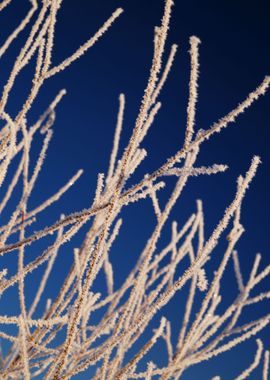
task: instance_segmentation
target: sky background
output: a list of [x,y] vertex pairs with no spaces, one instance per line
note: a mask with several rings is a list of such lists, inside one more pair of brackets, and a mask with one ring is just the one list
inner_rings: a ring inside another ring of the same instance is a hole
[[[38,227],[54,222],[62,212],[67,214],[89,206],[93,196],[97,174],[107,170],[117,112],[119,92],[126,94],[126,109],[123,134],[120,149],[124,147],[129,138],[140,103],[151,63],[154,26],[159,24],[163,9],[163,0],[75,0],[64,0],[58,16],[53,57],[53,64],[59,63],[92,35],[117,7],[123,7],[125,11],[113,26],[89,52],[65,71],[47,81],[38,98],[29,117],[35,119],[61,88],[66,88],[68,93],[58,108],[53,140],[49,149],[46,162],[30,204],[34,206],[55,191],[81,167],[85,170],[84,176],[70,192],[37,223]],[[199,100],[197,108],[196,129],[208,127],[231,110],[270,73],[270,52],[269,1],[225,1],[175,0],[169,36],[166,47],[166,57],[172,43],[179,45],[177,56],[167,83],[161,95],[162,108],[144,144],[149,155],[136,176],[137,180],[146,172],[151,172],[181,147],[185,129],[188,82],[189,76],[189,37],[194,34],[201,39],[200,52]],[[245,198],[242,216],[242,222],[246,231],[238,245],[244,276],[249,272],[256,252],[262,252],[261,268],[269,262],[269,247],[270,183],[269,179],[270,159],[269,143],[270,139],[270,91],[232,125],[203,145],[198,160],[199,165],[219,163],[229,164],[230,169],[225,173],[214,176],[191,179],[171,216],[181,224],[196,209],[195,199],[202,198],[206,217],[206,237],[211,233],[235,193],[237,175],[245,173],[254,154],[261,156],[263,163]],[[154,223],[154,217],[149,200],[130,207],[123,212],[124,224],[123,229],[112,253],[117,275],[116,283],[120,284],[128,273],[149,236]],[[257,346],[252,341],[221,357],[187,371],[182,380],[208,379],[217,374],[228,380],[237,375],[252,359]],[[15,0],[0,16],[0,38],[2,43],[28,9],[28,1]],[[47,291],[53,297],[54,289],[60,285],[71,264],[72,248],[78,244],[83,235],[79,235],[56,264],[53,280]],[[28,88],[31,67],[20,76],[9,105],[11,114],[16,110]],[[173,327],[177,328],[184,301],[185,290],[165,308],[164,314],[172,319]],[[23,39],[23,34],[2,60],[0,84],[6,82],[3,73],[9,72],[12,61],[17,54]],[[224,302],[233,299],[236,293],[231,264],[224,280]],[[247,318],[251,319],[269,312],[269,303],[265,302],[257,310],[247,309]],[[222,244],[215,250],[214,260],[206,268],[210,276],[220,259],[224,248]],[[163,360],[161,352],[166,347],[161,345],[147,357],[155,361]],[[270,348],[269,328],[262,333],[264,344]],[[168,241],[169,224],[162,241]],[[259,371],[250,378],[260,379]],[[39,277],[38,273],[33,275],[32,280]],[[29,285],[29,298],[32,291]]]

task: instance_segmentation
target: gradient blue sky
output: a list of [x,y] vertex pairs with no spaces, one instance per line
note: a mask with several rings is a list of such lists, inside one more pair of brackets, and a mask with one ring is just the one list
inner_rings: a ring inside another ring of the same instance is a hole
[[[92,198],[97,174],[107,169],[117,110],[119,93],[126,93],[127,104],[121,148],[129,138],[146,82],[152,55],[153,27],[159,23],[162,14],[163,0],[75,0],[64,0],[62,9],[59,13],[55,39],[53,63],[58,63],[91,36],[116,7],[123,7],[125,12],[102,39],[83,57],[64,72],[49,80],[42,90],[29,117],[35,119],[61,88],[66,88],[68,92],[58,109],[54,135],[43,172],[31,201],[33,206],[57,189],[79,168],[84,168],[85,174],[73,190],[37,223],[37,229],[56,220],[62,212],[67,213],[88,207]],[[148,152],[148,157],[136,178],[156,168],[180,147],[183,140],[185,124],[189,70],[188,39],[192,34],[201,38],[200,59],[199,101],[197,116],[197,128],[205,129],[233,108],[270,73],[270,57],[269,2],[260,0],[256,1],[230,0],[225,1],[175,0],[166,52],[172,43],[177,43],[179,47],[174,66],[161,97],[162,109],[144,145]],[[230,167],[228,172],[211,177],[191,179],[171,217],[181,222],[195,209],[195,199],[203,199],[206,218],[206,234],[210,233],[223,213],[224,208],[229,204],[235,191],[237,175],[246,172],[253,154],[260,155],[263,163],[245,199],[242,218],[246,231],[238,245],[244,276],[250,269],[255,253],[262,252],[262,267],[270,262],[269,247],[270,183],[269,179],[270,159],[269,143],[270,139],[270,92],[226,130],[205,143],[199,156],[199,164],[227,163]],[[138,205],[133,205],[124,211],[124,227],[118,243],[112,253],[117,275],[116,283],[120,284],[136,259],[139,251],[149,235],[155,219],[149,201]],[[225,379],[231,379],[239,373],[252,358],[256,346],[254,341],[210,362],[196,367],[185,374],[182,379],[209,379],[218,372]],[[28,1],[14,0],[12,4],[0,15],[1,43],[28,9]],[[55,287],[59,286],[71,263],[72,249],[82,239],[80,234],[56,263],[54,282],[49,285],[48,293],[53,296]],[[16,112],[22,96],[26,92],[31,69],[26,69],[17,82],[10,106],[10,112]],[[172,318],[173,326],[177,327],[177,316],[181,314],[185,291],[165,308],[166,315]],[[2,61],[0,83],[5,83],[5,75],[20,47],[22,35]],[[224,302],[234,297],[236,289],[233,283],[232,265],[229,266],[224,283]],[[248,310],[248,318],[266,314],[269,309],[269,303],[264,302],[257,311]],[[221,257],[223,244],[216,249],[213,261],[207,268],[210,275]],[[152,351],[153,360],[162,360],[161,353],[162,344]],[[269,327],[262,335],[265,344],[270,348]],[[257,371],[251,379],[260,379]],[[169,237],[164,234],[163,243]],[[40,248],[47,244],[40,242]],[[29,285],[29,297],[32,290]]]

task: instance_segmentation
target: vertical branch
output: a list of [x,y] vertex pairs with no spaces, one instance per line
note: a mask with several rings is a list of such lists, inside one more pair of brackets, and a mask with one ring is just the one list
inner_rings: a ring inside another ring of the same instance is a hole
[[187,110],[187,125],[184,146],[188,147],[191,142],[194,131],[195,117],[197,98],[198,97],[197,90],[198,85],[199,67],[199,57],[198,46],[200,41],[197,37],[193,36],[190,39],[190,45],[191,67],[190,73],[189,92],[189,98]]
[[243,380],[248,378],[255,368],[259,365],[263,350],[263,345],[261,340],[257,338],[256,342],[258,347],[257,350],[253,363],[245,370],[238,376],[237,376],[235,380]]
[[123,124],[123,120],[125,107],[125,96],[124,94],[120,94],[119,99],[119,109],[118,113],[116,126],[113,144],[113,148],[111,154],[109,167],[108,174],[106,180],[107,184],[109,184],[110,180],[113,175],[114,172],[116,159],[119,147],[119,144],[121,132]]
[[264,357],[263,374],[263,380],[268,380],[269,366],[269,350],[265,351]]
[[24,379],[26,380],[30,380],[29,362],[27,350],[27,345],[26,332],[25,321],[22,315],[21,317],[20,315],[19,320],[20,340],[21,350],[23,367],[24,369]]

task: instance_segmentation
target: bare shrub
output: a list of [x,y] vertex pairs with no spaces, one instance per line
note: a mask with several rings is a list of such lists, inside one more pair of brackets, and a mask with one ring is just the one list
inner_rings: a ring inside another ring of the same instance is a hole
[[[261,255],[256,256],[247,281],[242,276],[236,245],[244,231],[240,213],[242,201],[260,163],[260,157],[254,156],[246,173],[238,178],[235,195],[219,222],[207,238],[204,232],[204,214],[201,200],[197,200],[197,209],[182,226],[171,220],[171,212],[190,177],[220,173],[227,169],[227,165],[197,166],[196,159],[202,144],[213,135],[220,132],[230,124],[268,89],[270,82],[269,76],[229,113],[205,130],[195,130],[199,69],[199,38],[190,37],[190,58],[191,62],[186,132],[182,148],[154,171],[145,175],[138,183],[128,186],[127,182],[148,154],[142,144],[160,109],[159,95],[171,69],[177,49],[174,44],[166,59],[165,44],[171,16],[172,0],[166,0],[161,25],[155,28],[153,58],[148,80],[130,139],[123,152],[118,151],[125,109],[125,95],[119,95],[119,109],[112,151],[107,173],[99,173],[94,200],[90,207],[70,215],[64,215],[53,224],[34,233],[33,227],[37,218],[42,218],[42,212],[59,199],[82,175],[81,169],[58,191],[33,209],[29,209],[28,203],[38,178],[51,138],[57,105],[65,94],[64,90],[60,91],[34,124],[30,126],[26,117],[44,82],[66,68],[96,43],[122,13],[118,8],[98,31],[74,53],[56,66],[52,66],[55,23],[62,0],[30,1],[31,8],[25,17],[0,48],[0,56],[4,55],[18,35],[31,23],[31,28],[3,88],[0,103],[1,130],[0,135],[0,186],[10,177],[7,189],[0,202],[0,213],[4,210],[18,187],[21,195],[7,221],[1,224],[0,256],[18,255],[16,273],[11,273],[10,268],[2,267],[0,274],[0,290],[2,295],[17,285],[20,314],[7,316],[2,307],[0,321],[2,327],[0,337],[9,343],[9,351],[1,356],[0,379],[28,379],[41,376],[45,379],[68,379],[91,368],[95,371],[94,379],[179,379],[187,368],[223,353],[256,335],[270,323],[269,314],[245,324],[239,324],[239,318],[247,307],[270,297],[270,291],[251,296],[251,291],[270,274],[270,265],[259,270]],[[120,287],[115,287],[113,267],[110,258],[110,251],[122,225],[121,213],[123,208],[147,197],[151,198],[156,219],[154,228],[134,267]],[[40,316],[37,312],[37,307],[46,288],[59,249],[87,224],[87,232],[80,247],[74,249],[74,263],[53,300],[48,299]],[[150,339],[146,339],[133,357],[127,356],[133,346],[144,334],[153,318],[185,286],[190,286],[183,317],[177,331],[172,331],[170,321],[162,316]],[[9,114],[7,105],[19,73],[34,60],[35,68],[30,92],[16,115]],[[239,291],[238,297],[220,313],[222,287],[220,283],[229,260],[233,260],[235,276]],[[262,360],[263,380],[268,379],[269,351],[264,351],[262,340],[258,339],[254,359],[236,379],[246,379]],[[150,351],[159,339],[166,341],[167,362],[162,368],[150,360],[143,370],[138,365],[142,358],[152,356]],[[208,275],[206,263],[210,260],[225,229],[227,237],[227,246],[213,277]],[[25,277],[42,266],[43,272],[39,284],[32,284],[36,290],[30,308],[26,307]],[[49,234],[55,241],[26,264],[25,259],[26,251]],[[175,184],[163,208],[160,204],[159,191],[165,186],[168,176],[175,178]],[[32,171],[30,167],[31,156],[30,151],[38,133],[43,137],[43,144]],[[93,284],[101,270],[106,274],[107,294],[93,292]],[[161,251],[157,245],[166,223],[171,223],[171,239]],[[193,304],[198,291],[204,295],[200,304]],[[0,11],[10,4],[10,0],[0,3]],[[7,325],[14,325],[14,335],[7,329]],[[97,312],[99,316],[97,324],[91,322]],[[176,346],[171,339],[172,334],[178,337]],[[58,339],[61,331],[65,339]]]

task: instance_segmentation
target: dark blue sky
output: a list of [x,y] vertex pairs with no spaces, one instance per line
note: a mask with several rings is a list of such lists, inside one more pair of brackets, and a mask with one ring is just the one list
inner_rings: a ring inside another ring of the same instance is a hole
[[[53,222],[61,212],[67,213],[89,206],[98,172],[106,171],[110,152],[117,110],[119,93],[125,93],[127,102],[121,149],[127,141],[131,132],[146,82],[152,56],[153,29],[159,22],[162,14],[163,0],[90,0],[64,0],[58,18],[53,59],[53,64],[57,64],[91,36],[116,7],[123,7],[125,11],[104,37],[84,56],[64,72],[49,80],[42,90],[34,106],[30,119],[40,114],[58,90],[64,87],[68,92],[58,109],[54,135],[45,166],[32,200],[33,206],[57,189],[79,168],[86,170],[84,176],[70,193],[40,221],[40,226]],[[233,108],[270,73],[270,47],[269,1],[230,1],[191,0],[185,1],[175,0],[166,51],[167,55],[172,42],[179,45],[177,56],[173,68],[161,97],[162,109],[144,145],[148,151],[148,157],[137,177],[156,168],[182,145],[185,126],[189,69],[188,40],[190,35],[196,35],[201,39],[200,60],[199,97],[196,128],[205,129]],[[206,218],[206,233],[210,233],[230,202],[235,191],[237,176],[246,171],[254,154],[260,155],[263,163],[244,201],[242,220],[246,230],[239,245],[240,259],[243,263],[244,275],[249,270],[256,252],[262,252],[262,265],[269,263],[270,167],[270,120],[270,92],[227,129],[204,144],[199,157],[200,164],[224,163],[230,165],[228,172],[211,177],[191,179],[172,216],[181,223],[195,208],[195,199],[203,199]],[[120,282],[136,260],[139,250],[149,236],[154,219],[149,202],[145,205],[132,206],[124,212],[123,217],[127,219],[118,246],[116,264]],[[208,379],[217,372],[229,379],[244,369],[246,359],[251,361],[255,347],[254,343],[231,353],[188,373],[182,379]],[[14,0],[1,16],[1,42],[17,24],[19,19],[28,9],[28,1]],[[15,112],[25,91],[30,72],[26,71],[21,76],[16,86],[10,109]],[[10,50],[9,56],[3,59],[1,73],[8,69],[22,42],[20,37]],[[70,264],[72,249],[66,261],[59,261],[57,265],[59,285]],[[165,309],[176,325],[175,305],[184,299],[178,297],[177,301]],[[227,376],[225,364],[240,352],[244,353],[236,364],[231,362],[231,374]],[[225,300],[234,294],[234,290],[225,285]],[[270,348],[269,328],[263,335],[265,344]],[[261,316],[269,311],[269,302],[261,305]],[[1,74],[0,82],[4,84],[5,76]],[[216,255],[222,254],[222,250],[217,248]],[[229,273],[228,280],[234,278]],[[258,373],[253,379],[260,378]],[[250,312],[250,318],[256,316]],[[154,349],[153,355],[159,355]],[[210,265],[210,272],[215,267]]]

